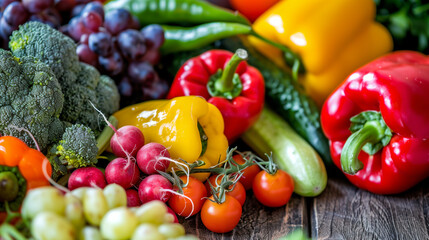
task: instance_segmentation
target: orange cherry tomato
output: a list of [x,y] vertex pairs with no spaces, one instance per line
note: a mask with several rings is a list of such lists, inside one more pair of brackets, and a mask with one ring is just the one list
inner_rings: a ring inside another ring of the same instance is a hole
[[292,178],[289,174],[282,170],[278,169],[275,174],[271,174],[265,171],[260,171],[256,176],[253,183],[253,191],[256,198],[260,203],[266,206],[271,207],[279,207],[285,205],[289,200],[293,192],[294,188],[294,182]]
[[[255,177],[261,170],[259,166],[255,164],[255,165],[250,166],[242,170],[243,174],[239,180],[242,184],[246,190],[248,190],[252,188],[253,182]],[[240,154],[237,154],[233,156],[233,160],[239,164],[241,165],[242,164],[246,162]]]
[[262,14],[272,6],[278,2],[280,1],[278,0],[230,0],[230,3],[232,7],[241,13],[245,16],[252,22],[254,21]]
[[[239,181],[235,184],[234,188],[230,187],[229,189],[233,189],[231,191],[227,191],[226,194],[231,196],[237,199],[243,207],[246,199],[246,191],[243,185]],[[216,177],[219,175],[213,175],[208,178],[209,179],[205,182],[205,186],[209,195],[212,195],[209,183],[209,181],[213,187],[217,186],[215,182],[217,178],[217,181],[219,185],[221,181],[221,177]]]
[[228,232],[234,229],[238,223],[241,217],[242,213],[242,208],[239,202],[233,197],[225,194],[225,201],[220,204],[214,201],[213,195],[204,204],[201,210],[201,219],[206,228],[213,232],[219,233],[223,233]]
[[[181,216],[187,217],[194,215],[200,211],[206,199],[207,195],[207,191],[203,183],[197,179],[189,175],[189,184],[187,180],[187,176],[181,176],[180,178],[185,184],[188,183],[186,187],[183,187],[183,193],[186,197],[181,196],[173,193],[168,202],[169,207],[176,213]],[[179,188],[175,185],[174,189],[176,192]],[[192,201],[191,203],[190,198]]]

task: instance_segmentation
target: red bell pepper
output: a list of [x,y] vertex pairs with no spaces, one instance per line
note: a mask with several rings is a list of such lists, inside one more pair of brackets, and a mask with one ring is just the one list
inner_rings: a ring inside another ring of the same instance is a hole
[[204,97],[208,102],[216,106],[222,114],[225,124],[225,128],[224,133],[230,143],[234,141],[252,125],[258,118],[263,108],[264,103],[265,87],[264,80],[260,72],[255,68],[248,65],[244,60],[247,59],[247,51],[240,49],[234,54],[225,50],[211,50],[204,53],[185,62],[176,75],[169,92],[167,98],[188,95],[196,95]]
[[398,51],[377,59],[354,72],[346,80],[326,101],[323,107],[321,115],[322,128],[330,141],[331,153],[334,162],[346,175],[351,182],[358,187],[379,194],[395,194],[405,191],[429,176],[429,58],[421,53],[410,51]]

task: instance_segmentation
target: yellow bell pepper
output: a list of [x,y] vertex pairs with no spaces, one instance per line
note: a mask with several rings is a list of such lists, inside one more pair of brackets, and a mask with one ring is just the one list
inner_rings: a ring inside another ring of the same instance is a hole
[[[189,163],[193,163],[197,160],[202,160],[206,164],[200,168],[208,168],[217,164],[225,160],[228,147],[228,141],[224,134],[224,123],[223,118],[219,110],[213,105],[207,102],[204,98],[197,96],[185,96],[183,97],[177,97],[170,100],[165,100],[167,99],[147,101],[126,107],[113,114],[118,119],[118,127],[129,125],[133,125],[139,128],[142,132],[145,138],[145,143],[156,142],[164,145],[169,151],[171,158],[184,160]],[[209,173],[199,173],[194,176],[201,180],[205,180],[209,175]],[[202,129],[204,134],[199,134]]]
[[[328,96],[343,80],[357,68],[374,59],[392,50],[394,41],[386,28],[374,20],[376,12],[374,0],[284,0],[276,4],[257,19],[253,26],[255,32],[275,42],[285,45],[301,57],[306,73],[300,75],[299,80],[309,94],[320,106]],[[285,65],[282,53],[278,49],[251,36],[252,44],[279,65]]]

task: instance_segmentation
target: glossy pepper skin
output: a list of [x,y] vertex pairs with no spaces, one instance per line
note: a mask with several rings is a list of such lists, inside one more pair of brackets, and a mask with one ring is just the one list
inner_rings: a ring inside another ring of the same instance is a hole
[[429,112],[427,108],[429,104],[429,58],[421,53],[410,51],[400,51],[381,57],[362,67],[349,76],[343,84],[328,98],[323,107],[321,115],[321,121],[323,129],[330,142],[332,158],[337,166],[345,172],[348,179],[358,187],[379,194],[395,194],[405,191],[429,176]]
[[[392,38],[385,27],[374,21],[376,12],[374,0],[305,0],[288,0],[281,1],[269,9],[255,21],[253,27],[256,32],[265,37],[288,47],[300,56],[306,71],[298,77],[300,81],[310,96],[321,106],[330,93],[351,73],[359,67],[380,56],[392,50],[393,46]],[[251,36],[252,44],[278,64],[285,66],[282,53],[277,49]]]
[[[0,181],[2,184],[0,194],[0,200],[1,206],[0,211],[5,211],[3,201],[8,201],[12,211],[18,210],[23,199],[27,191],[34,188],[50,185],[43,172],[45,170],[47,175],[51,177],[52,169],[46,157],[39,151],[29,147],[20,139],[12,136],[2,136],[0,139]],[[10,188],[4,189],[5,186],[14,186],[15,191]]]
[[227,71],[227,65],[234,55],[232,52],[224,50],[210,50],[196,57],[190,59],[184,63],[177,73],[168,94],[167,98],[171,98],[179,96],[193,95],[202,96],[210,103],[216,106],[222,114],[225,124],[225,128],[224,133],[230,143],[234,141],[252,125],[258,118],[261,113],[264,104],[265,90],[264,80],[259,70],[249,65],[245,61],[241,61],[233,71],[239,81],[238,85],[232,86],[232,91],[239,90],[234,94],[237,96],[227,97],[211,92],[208,84],[212,81],[216,81],[221,80],[217,77],[218,71]]
[[[227,139],[223,133],[224,127],[222,116],[218,109],[213,105],[204,100],[204,98],[196,96],[186,96],[174,98],[170,100],[164,99],[147,101],[126,107],[113,114],[118,119],[118,128],[127,125],[133,125],[139,128],[142,132],[145,138],[145,143],[154,142],[162,144],[169,150],[171,158],[177,160],[182,159],[189,163],[193,163],[198,160],[203,160],[206,164],[200,168],[208,168],[220,162],[225,160],[228,147]],[[198,127],[198,122],[201,126],[206,136],[206,146],[203,146]],[[207,178],[209,174],[202,173],[195,176],[201,180]],[[203,148],[205,149],[202,155]]]

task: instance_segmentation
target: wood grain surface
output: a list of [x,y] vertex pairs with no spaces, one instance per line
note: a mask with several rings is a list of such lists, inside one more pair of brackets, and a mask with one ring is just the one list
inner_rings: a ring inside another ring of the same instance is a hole
[[312,239],[382,239],[429,240],[429,178],[403,194],[387,196],[376,195],[357,188],[350,184],[342,174],[335,173],[330,175],[327,188],[321,195],[315,198],[304,198],[294,194],[289,202],[285,207],[277,208],[267,208],[258,203],[251,192],[248,192],[246,202],[243,209],[243,215],[238,225],[233,231],[223,234],[212,233],[204,227],[198,214],[187,219],[179,218],[181,223],[185,226],[186,232],[197,236],[201,239],[278,239],[299,228],[303,228]]
[[307,216],[306,199],[294,194],[291,198],[289,202],[285,207],[277,208],[270,208],[262,206],[256,199],[251,192],[247,192],[247,198],[243,208],[243,214],[239,223],[233,231],[223,234],[213,233],[205,228],[198,214],[187,219],[179,218],[180,223],[185,227],[187,233],[196,235],[199,239],[235,239],[237,240],[244,239],[248,240],[253,239],[278,239],[286,235],[295,229],[304,227],[309,225]]
[[344,176],[332,176],[329,180],[326,190],[318,197],[313,199],[310,207],[311,229],[311,236],[315,239],[391,239],[417,240],[420,239],[425,240],[429,239],[429,178],[415,187],[404,193],[396,195],[384,196],[372,194],[366,191],[358,189],[348,182]]

